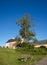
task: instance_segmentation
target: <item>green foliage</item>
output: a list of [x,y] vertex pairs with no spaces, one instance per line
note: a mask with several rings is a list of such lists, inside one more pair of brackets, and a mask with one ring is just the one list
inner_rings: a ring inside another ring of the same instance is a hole
[[33,38],[33,43],[34,43],[38,42],[37,38]]
[[17,43],[17,44],[21,43],[21,38],[20,37],[16,37],[15,39]]
[[24,43],[21,44],[22,49],[23,47],[27,47],[29,44],[24,42]]
[[40,46],[40,48],[45,48],[43,49],[47,48],[44,46]]
[[20,52],[25,53],[29,53],[33,55],[47,55],[47,48],[43,47],[37,48],[34,47],[34,45],[30,45],[29,43],[23,43],[22,45],[21,43],[21,48],[19,50]]
[[30,30],[31,27],[33,26],[32,21],[31,19],[31,22],[30,22],[28,14],[26,15],[21,19],[16,22],[21,28],[20,31],[20,35],[23,36],[21,37],[25,39],[25,43],[26,42],[31,39],[32,39],[33,36],[34,38],[35,34],[35,33],[31,31]]

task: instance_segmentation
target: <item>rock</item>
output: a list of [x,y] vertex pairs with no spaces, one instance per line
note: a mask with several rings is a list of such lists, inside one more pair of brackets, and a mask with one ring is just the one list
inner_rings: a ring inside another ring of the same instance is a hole
[[32,56],[29,54],[22,54],[20,60],[25,62],[30,59],[31,60],[32,60]]

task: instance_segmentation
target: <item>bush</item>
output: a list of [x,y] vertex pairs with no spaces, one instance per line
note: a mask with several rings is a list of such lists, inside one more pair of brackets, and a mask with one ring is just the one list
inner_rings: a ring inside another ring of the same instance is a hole
[[29,49],[34,49],[34,45],[29,45]]
[[47,53],[47,48],[44,46],[39,47],[41,48],[35,48],[34,45],[30,45],[29,43],[24,43],[22,44],[21,45],[21,46],[18,50],[22,53],[29,53],[33,55],[46,55]]
[[44,46],[40,46],[40,48],[47,48]]
[[23,43],[22,42],[21,47],[26,47],[30,44],[26,43]]

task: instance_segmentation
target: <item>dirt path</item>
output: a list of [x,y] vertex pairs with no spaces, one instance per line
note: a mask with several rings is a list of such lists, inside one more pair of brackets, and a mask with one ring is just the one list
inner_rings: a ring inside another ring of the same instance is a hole
[[35,65],[47,65],[47,55],[45,58],[40,61],[35,63]]

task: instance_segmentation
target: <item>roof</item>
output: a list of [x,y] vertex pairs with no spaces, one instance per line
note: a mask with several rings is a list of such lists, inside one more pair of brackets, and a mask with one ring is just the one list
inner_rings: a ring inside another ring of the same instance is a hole
[[5,43],[13,42],[16,40],[14,39],[10,39]]

